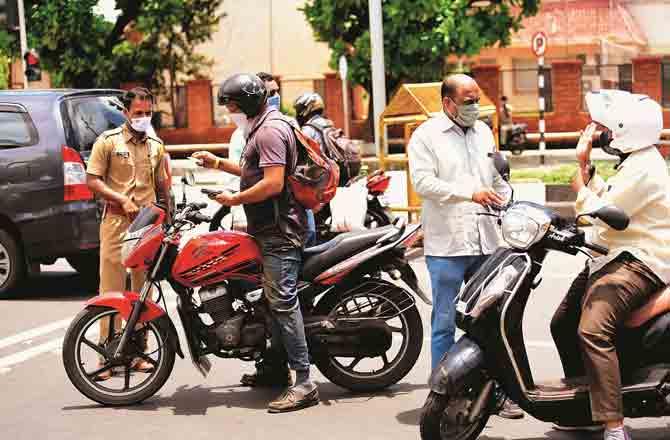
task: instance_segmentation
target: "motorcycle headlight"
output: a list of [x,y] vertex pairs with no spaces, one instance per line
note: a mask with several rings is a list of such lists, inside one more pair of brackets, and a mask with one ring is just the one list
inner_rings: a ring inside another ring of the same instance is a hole
[[512,247],[525,250],[543,238],[549,228],[551,223],[551,219],[547,213],[538,208],[533,206],[520,204],[514,206],[507,211],[502,220],[502,235],[504,240]]

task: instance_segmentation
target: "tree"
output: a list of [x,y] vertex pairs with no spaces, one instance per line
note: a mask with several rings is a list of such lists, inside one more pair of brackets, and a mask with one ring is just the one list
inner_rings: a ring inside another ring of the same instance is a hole
[[[484,47],[509,44],[512,33],[519,29],[523,18],[537,13],[540,0],[497,0],[485,1],[463,0],[383,0],[384,49],[387,91],[392,92],[403,82],[421,82],[438,80],[443,76],[447,56],[452,55],[463,56],[476,54]],[[348,57],[350,81],[362,85],[367,91],[371,91],[371,56],[368,5],[368,0],[309,0],[302,9],[318,40],[328,43],[332,53],[330,66],[336,70],[338,58],[344,54]]]
[[[212,63],[206,58],[195,53],[196,46],[209,40],[223,15],[219,13],[223,0],[116,0],[116,9],[121,12],[113,23],[93,11],[99,0],[26,0],[26,17],[29,34],[29,45],[39,53],[44,70],[49,71],[55,86],[80,88],[93,87],[117,87],[123,82],[136,81],[165,91],[167,85],[173,86],[176,81],[183,78],[200,76]],[[0,32],[0,43],[4,40]]]

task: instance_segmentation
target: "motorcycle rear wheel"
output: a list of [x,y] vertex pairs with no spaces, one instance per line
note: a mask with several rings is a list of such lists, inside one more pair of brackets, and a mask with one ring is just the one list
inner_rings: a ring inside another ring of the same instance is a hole
[[[466,389],[462,396],[451,398],[447,395],[439,394],[431,391],[426,400],[423,407],[420,420],[420,431],[422,440],[476,440],[485,427],[491,414],[489,408],[484,408],[480,417],[472,422],[464,421],[464,423],[454,423],[454,419],[459,417],[451,413],[460,410],[464,410],[463,405],[470,393]],[[463,416],[463,418],[467,417],[467,410]]]
[[[110,325],[112,335],[108,336],[105,343],[94,343],[85,334],[103,319],[108,319],[113,323],[118,311],[105,307],[88,307],[80,312],[74,319],[67,331],[64,340],[62,354],[64,367],[71,382],[83,395],[94,401],[107,406],[125,406],[139,403],[155,394],[165,384],[173,369],[175,358],[175,349],[168,340],[169,330],[161,320],[146,323],[145,329],[138,332],[151,332],[158,346],[154,352],[147,353],[132,349],[133,345],[130,341],[127,346],[130,354],[126,363],[109,368],[110,363],[107,357],[114,349],[113,344],[118,342],[122,330],[114,332],[114,324]],[[83,345],[97,353],[100,362],[106,370],[115,373],[122,369],[124,382],[123,390],[114,390],[109,388],[108,381],[95,381],[100,371],[100,365],[93,367],[94,371],[86,371],[81,349]],[[131,368],[132,358],[150,359],[154,369],[144,381],[131,388],[130,381],[135,372]],[[95,336],[95,329],[90,333]],[[150,356],[155,354],[155,359]]]
[[[403,339],[397,355],[389,361],[386,356],[388,352],[382,357],[383,363],[383,368],[372,372],[363,372],[354,370],[361,360],[373,358],[364,358],[354,359],[349,365],[345,365],[340,359],[329,355],[315,355],[314,363],[324,376],[333,383],[349,390],[359,392],[368,392],[382,390],[396,383],[406,376],[416,363],[421,351],[423,340],[423,328],[420,315],[415,304],[403,311],[395,320],[399,321],[400,327],[394,326],[394,332],[402,333]],[[342,297],[335,295],[325,297],[318,303],[314,313],[318,315],[327,315],[333,317],[341,314],[342,307],[346,307],[347,302],[358,301],[366,294],[355,294]],[[384,298],[401,311],[402,306],[394,303],[393,298]]]

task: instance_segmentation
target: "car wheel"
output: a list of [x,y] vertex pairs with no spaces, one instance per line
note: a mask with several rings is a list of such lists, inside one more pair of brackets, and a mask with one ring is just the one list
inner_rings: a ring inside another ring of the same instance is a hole
[[15,287],[22,281],[25,276],[26,268],[22,250],[20,246],[14,238],[14,237],[4,230],[0,230],[0,298],[7,297],[11,289]]

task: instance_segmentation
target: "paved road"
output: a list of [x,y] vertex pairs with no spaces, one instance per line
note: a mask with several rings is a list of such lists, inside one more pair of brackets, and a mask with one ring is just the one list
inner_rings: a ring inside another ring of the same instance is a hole
[[[60,345],[68,322],[81,308],[91,291],[62,259],[54,265],[44,269],[42,276],[32,281],[11,299],[0,303],[0,439],[113,439],[122,438],[145,439],[208,439],[212,438],[293,440],[297,438],[336,439],[417,439],[419,410],[428,392],[426,384],[429,366],[428,338],[424,341],[423,352],[414,369],[400,383],[384,392],[375,394],[353,394],[329,383],[317,372],[316,379],[320,386],[322,405],[297,413],[272,416],[265,411],[266,405],[277,391],[252,390],[238,386],[239,375],[252,370],[252,365],[233,360],[213,360],[214,367],[208,378],[203,379],[187,361],[178,359],[172,377],[158,395],[141,405],[121,409],[103,408],[87,400],[72,387],[63,370],[60,355]],[[531,299],[524,327],[529,346],[529,357],[538,380],[559,376],[560,369],[548,330],[550,315],[582,263],[572,257],[552,254],[548,261],[543,285]],[[554,432],[549,425],[528,417],[523,421],[509,421],[493,417],[481,438],[486,440],[595,439],[600,437],[583,437]],[[636,440],[658,440],[670,438],[669,418],[632,420],[629,424],[634,430]],[[429,287],[423,258],[414,261],[424,287]],[[427,337],[430,309],[419,303]]]

